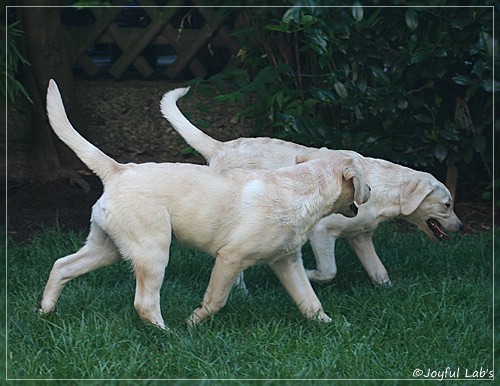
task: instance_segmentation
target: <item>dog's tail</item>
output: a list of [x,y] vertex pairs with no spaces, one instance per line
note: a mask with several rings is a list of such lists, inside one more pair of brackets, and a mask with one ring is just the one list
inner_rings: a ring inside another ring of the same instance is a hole
[[192,124],[181,112],[176,105],[176,101],[183,96],[189,91],[189,87],[184,88],[178,88],[165,93],[161,101],[160,106],[162,114],[172,125],[175,130],[183,137],[185,141],[203,156],[208,162],[216,151],[222,146],[221,142],[216,140],[204,133]]
[[47,112],[50,124],[58,137],[69,147],[70,147],[83,162],[104,181],[108,179],[114,170],[118,168],[120,164],[108,156],[84,138],[76,131],[68,120],[59,90],[55,81],[50,79],[47,94]]

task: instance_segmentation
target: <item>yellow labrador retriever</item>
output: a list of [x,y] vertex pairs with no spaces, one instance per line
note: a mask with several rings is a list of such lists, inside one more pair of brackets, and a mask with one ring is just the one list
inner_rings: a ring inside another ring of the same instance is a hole
[[268,263],[281,281],[305,317],[326,322],[331,320],[325,313],[307,278],[302,262],[300,249],[313,225],[322,217],[334,212],[353,216],[352,205],[355,196],[361,206],[369,197],[369,188],[365,185],[363,173],[354,158],[340,154],[273,171],[237,169],[222,171],[200,165],[164,163],[120,164],[87,141],[73,128],[66,115],[61,97],[55,82],[51,79],[47,95],[47,112],[53,130],[103,182],[104,193],[93,207],[90,233],[84,246],[77,252],[57,260],[52,269],[41,300],[40,313],[52,312],[66,283],[76,277],[98,268],[112,264],[122,258],[131,262],[136,276],[136,289],[134,305],[141,318],[165,329],[165,325],[160,309],[160,290],[169,257],[169,248],[172,234],[185,244],[202,250],[216,257],[209,284],[201,304],[188,319],[188,325],[195,325],[224,306],[234,282],[242,270],[256,263]]
[[367,204],[360,206],[358,216],[350,219],[334,214],[322,219],[312,230],[309,239],[313,249],[317,265],[316,270],[307,270],[308,277],[312,280],[322,282],[330,281],[336,276],[335,243],[337,238],[347,238],[373,283],[378,284],[390,284],[390,279],[387,271],[376,252],[372,241],[373,233],[381,222],[395,218],[402,218],[418,226],[431,240],[438,241],[449,238],[445,231],[456,232],[464,227],[451,206],[451,196],[449,190],[431,174],[410,169],[384,160],[364,157],[354,152],[311,148],[276,139],[264,138],[243,138],[221,143],[202,132],[188,121],[176,105],[177,100],[188,92],[190,88],[179,88],[166,93],[162,99],[161,106],[162,113],[180,135],[195,149],[202,154],[211,167],[223,170],[238,167],[272,169],[295,164],[296,157],[315,158],[327,157],[336,154],[342,154],[357,159],[363,169],[367,183],[372,188],[371,197]]

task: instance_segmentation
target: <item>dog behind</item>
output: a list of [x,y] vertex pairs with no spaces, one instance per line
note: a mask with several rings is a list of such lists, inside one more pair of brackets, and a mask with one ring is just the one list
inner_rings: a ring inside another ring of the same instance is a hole
[[373,245],[373,234],[381,222],[396,218],[402,218],[414,224],[432,240],[437,241],[450,238],[445,231],[457,232],[464,226],[454,212],[451,203],[451,195],[448,189],[432,175],[405,167],[383,160],[365,157],[353,152],[310,148],[285,141],[267,138],[241,138],[225,142],[217,141],[199,130],[181,113],[176,104],[177,100],[188,92],[190,88],[180,88],[168,92],[162,97],[161,107],[162,113],[175,129],[192,147],[203,155],[211,167],[221,170],[236,168],[252,168],[273,169],[292,165],[297,157],[306,159],[326,157],[335,154],[342,154],[353,157],[361,166],[366,177],[367,184],[372,188],[371,197],[368,203],[359,208],[359,213],[355,218],[349,219],[334,214],[321,220],[313,229],[309,237],[314,253],[317,267],[313,270],[307,270],[308,277],[312,280],[322,282],[330,281],[336,276],[335,243],[338,238],[346,238],[360,260],[372,282],[376,284],[390,284],[390,278]]

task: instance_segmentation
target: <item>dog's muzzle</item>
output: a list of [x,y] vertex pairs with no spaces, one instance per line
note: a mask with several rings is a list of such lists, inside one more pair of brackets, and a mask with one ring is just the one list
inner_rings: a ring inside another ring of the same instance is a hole
[[443,240],[450,240],[450,236],[443,231],[441,227],[441,225],[437,220],[433,219],[428,219],[426,223],[433,233],[435,238],[439,241]]

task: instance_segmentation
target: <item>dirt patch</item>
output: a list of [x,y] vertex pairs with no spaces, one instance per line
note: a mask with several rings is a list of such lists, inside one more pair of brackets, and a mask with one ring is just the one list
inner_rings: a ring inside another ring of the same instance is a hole
[[[86,127],[79,129],[85,137],[114,158],[121,162],[179,162],[204,163],[203,157],[188,151],[186,144],[160,114],[159,103],[164,92],[183,85],[169,83],[165,81],[125,81],[101,80],[97,81],[77,80],[77,87],[83,114],[86,119]],[[86,194],[77,186],[72,185],[66,180],[59,180],[44,184],[27,183],[30,130],[29,105],[21,101],[8,111],[8,148],[7,233],[14,239],[20,241],[27,239],[42,226],[51,226],[56,223],[78,231],[88,229],[91,208],[102,192],[102,185],[97,177],[90,175],[83,177],[91,186],[91,192]],[[188,96],[180,100],[179,105],[182,111],[208,134],[222,141],[255,134],[252,122],[237,119],[240,107],[214,102],[215,90],[211,95],[192,90]],[[492,229],[492,204],[479,201],[480,193],[471,191],[470,186],[459,186],[457,212],[466,225],[465,232],[488,231]]]
[[[131,80],[125,81],[103,80],[94,81],[84,80],[77,80],[76,85],[78,97],[85,123],[83,127],[76,127],[87,139],[119,162],[181,162],[204,163],[204,159],[194,153],[187,152],[188,146],[161,115],[159,105],[161,98],[166,91],[186,85],[164,81],[149,81]],[[211,136],[223,141],[243,136],[251,136],[254,131],[252,122],[238,119],[238,113],[242,107],[214,102],[214,98],[218,93],[214,90],[210,93],[202,93],[193,87],[188,95],[179,100],[180,109],[198,126]],[[29,104],[20,98],[17,104],[8,110],[8,181],[26,182],[28,178],[28,159],[32,134]]]

